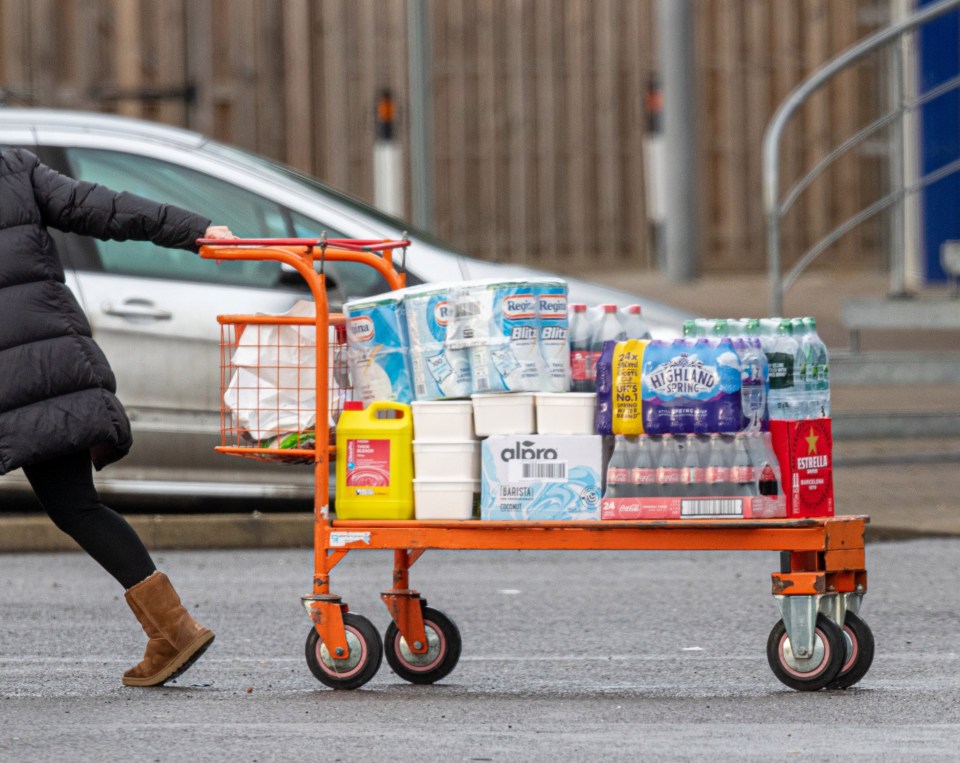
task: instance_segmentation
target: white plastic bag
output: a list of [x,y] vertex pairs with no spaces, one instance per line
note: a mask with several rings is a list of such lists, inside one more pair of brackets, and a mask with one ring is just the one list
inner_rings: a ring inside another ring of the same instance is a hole
[[[314,427],[316,407],[316,328],[311,325],[248,324],[241,336],[231,360],[235,369],[224,395],[224,403],[234,418],[237,427],[256,441],[271,440],[287,433],[310,431]],[[315,317],[315,307],[313,302],[301,300],[282,316]],[[331,377],[328,381],[331,399],[340,395],[335,379]],[[333,347],[335,335],[331,327],[329,346]]]

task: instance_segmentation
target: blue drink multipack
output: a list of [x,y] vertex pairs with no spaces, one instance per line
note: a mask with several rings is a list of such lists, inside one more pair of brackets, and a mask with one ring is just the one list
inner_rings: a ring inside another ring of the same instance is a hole
[[644,352],[641,388],[644,431],[648,434],[703,434],[715,432],[737,432],[742,426],[741,389],[741,371],[739,359],[729,339],[700,338],[696,340],[650,341]]

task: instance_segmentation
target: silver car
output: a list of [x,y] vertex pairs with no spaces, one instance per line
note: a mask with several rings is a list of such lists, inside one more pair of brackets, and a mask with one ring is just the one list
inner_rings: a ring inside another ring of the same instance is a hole
[[[118,394],[131,417],[135,445],[129,456],[97,476],[101,492],[140,500],[181,498],[196,501],[214,497],[305,500],[313,496],[311,469],[219,455],[212,450],[219,441],[219,327],[215,317],[222,313],[282,313],[308,294],[300,278],[275,263],[239,262],[217,264],[185,251],[160,249],[144,242],[105,242],[54,231],[70,285],[87,313],[95,338],[110,359],[118,381]],[[273,161],[212,141],[198,133],[105,114],[27,109],[0,109],[0,147],[25,147],[38,154],[42,161],[65,174],[194,210],[246,237],[333,237],[397,239],[408,225]],[[530,269],[469,259],[431,236],[413,231],[407,264],[408,283],[479,278],[544,275]],[[331,307],[336,308],[349,298],[375,294],[387,289],[381,277],[367,267],[355,264],[327,263]],[[591,304],[636,302],[634,295],[567,278],[572,300]],[[675,331],[687,315],[666,306],[644,303],[644,316],[654,334]],[[19,471],[0,480],[0,498],[30,490]]]

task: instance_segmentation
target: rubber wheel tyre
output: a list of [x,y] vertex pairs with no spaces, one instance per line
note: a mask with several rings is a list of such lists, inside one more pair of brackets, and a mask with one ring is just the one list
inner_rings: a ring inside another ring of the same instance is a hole
[[842,630],[846,644],[845,660],[837,677],[828,687],[832,689],[845,689],[851,687],[861,680],[868,671],[873,661],[875,644],[872,632],[865,622],[852,612],[847,612]]
[[416,684],[432,684],[447,676],[456,666],[460,657],[462,645],[461,635],[455,623],[441,611],[423,605],[422,610],[428,649],[425,654],[416,654],[410,651],[406,641],[393,621],[385,630],[384,645],[387,661],[395,673],[406,681]]
[[335,660],[324,644],[315,628],[311,628],[306,641],[306,661],[313,675],[320,681],[331,688],[348,690],[358,688],[368,682],[377,672],[382,662],[383,648],[378,631],[367,618],[353,613],[346,613],[343,617],[345,632],[350,654],[346,660]]
[[771,631],[767,644],[767,658],[772,671],[780,681],[789,687],[799,691],[817,691],[830,685],[837,677],[846,657],[846,643],[842,632],[838,625],[822,614],[818,614],[815,626],[813,656],[801,659],[794,656],[783,621],[778,621]]

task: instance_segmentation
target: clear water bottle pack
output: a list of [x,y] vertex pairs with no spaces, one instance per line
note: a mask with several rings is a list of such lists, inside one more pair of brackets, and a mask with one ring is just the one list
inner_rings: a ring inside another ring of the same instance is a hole
[[[742,361],[748,358],[743,369],[744,385],[742,395],[745,418],[753,418],[758,406],[756,391],[748,389],[747,378],[763,372],[759,367],[765,364],[768,377],[767,407],[769,419],[794,420],[830,418],[829,352],[817,332],[815,319],[811,317],[769,317],[758,319],[698,319],[685,322],[682,335],[689,340],[707,336],[730,336]],[[764,358],[755,357],[758,346]],[[744,429],[755,428],[752,423]]]

